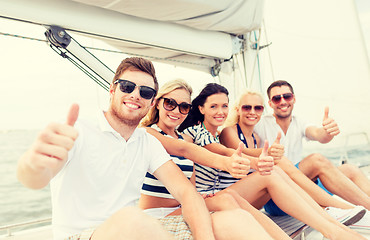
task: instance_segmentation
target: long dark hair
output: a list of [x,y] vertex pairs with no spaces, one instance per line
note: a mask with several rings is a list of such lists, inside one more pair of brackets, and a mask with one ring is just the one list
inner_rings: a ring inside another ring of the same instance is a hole
[[192,108],[189,113],[187,117],[184,121],[179,127],[178,130],[181,132],[188,127],[196,125],[204,121],[204,115],[200,112],[199,107],[200,106],[204,106],[204,104],[209,96],[220,93],[224,93],[228,96],[229,93],[227,89],[221,85],[220,85],[216,83],[208,83],[199,94],[192,102]]

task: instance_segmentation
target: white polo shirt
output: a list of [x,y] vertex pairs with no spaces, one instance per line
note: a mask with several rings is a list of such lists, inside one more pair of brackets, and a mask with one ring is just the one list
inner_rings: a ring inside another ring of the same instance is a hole
[[287,133],[285,135],[277,123],[275,117],[272,115],[266,115],[258,122],[254,129],[254,130],[261,139],[260,144],[263,146],[265,140],[268,140],[270,146],[276,140],[277,134],[280,131],[282,135],[280,143],[284,145],[285,151],[284,155],[294,164],[295,164],[301,161],[303,156],[302,155],[303,146],[302,141],[304,137],[307,141],[308,139],[305,134],[306,128],[313,125],[308,123],[301,119],[293,115],[292,120],[289,126]]
[[140,191],[146,172],[153,173],[163,164],[171,158],[158,140],[143,129],[137,128],[127,142],[110,125],[101,111],[95,122],[78,121],[75,125],[80,133],[73,148],[69,153],[67,164],[51,181],[51,186],[54,239],[60,240],[89,228],[98,226],[122,207],[135,205],[140,196]]

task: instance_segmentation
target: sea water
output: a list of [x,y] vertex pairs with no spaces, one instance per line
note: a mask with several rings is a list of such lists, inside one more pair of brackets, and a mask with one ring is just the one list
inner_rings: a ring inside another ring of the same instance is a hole
[[[20,184],[16,177],[16,168],[19,157],[29,148],[40,130],[10,130],[0,132],[0,175],[1,179],[0,184],[0,226],[46,218],[51,217],[51,208],[50,191],[49,186],[41,190],[30,190]],[[368,165],[370,162],[370,146],[368,144],[350,148],[346,151],[351,163],[360,166]],[[333,161],[336,165],[340,164],[343,153],[343,148],[335,148],[329,149],[321,148],[316,151],[321,153]],[[311,149],[305,150],[304,154],[315,151]]]

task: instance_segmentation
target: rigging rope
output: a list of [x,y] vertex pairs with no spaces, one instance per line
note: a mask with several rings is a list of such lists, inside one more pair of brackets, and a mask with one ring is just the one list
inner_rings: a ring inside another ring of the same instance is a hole
[[[145,55],[141,54],[137,54],[129,52],[122,52],[124,51],[106,49],[93,47],[83,47],[87,49],[99,51],[112,53],[121,54],[146,58],[152,60],[159,60],[164,61],[181,63],[190,65],[194,65],[208,67],[210,66],[206,64],[195,63],[193,62],[179,60],[173,59],[163,58]],[[42,42],[48,42],[47,40],[29,37],[13,34],[0,32],[0,35],[14,37],[22,39],[31,40]]]
[[[273,68],[271,55],[269,46],[268,49],[267,47],[268,53],[270,65],[272,77],[273,82],[274,81],[276,80],[275,77],[274,71]],[[266,40],[266,44],[268,44],[269,40],[268,42],[268,37],[266,29],[265,21],[263,19],[262,24],[264,27],[265,36]]]

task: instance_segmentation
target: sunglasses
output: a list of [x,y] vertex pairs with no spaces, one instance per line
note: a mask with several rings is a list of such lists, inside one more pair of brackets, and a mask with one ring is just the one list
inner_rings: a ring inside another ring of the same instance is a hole
[[242,105],[241,108],[243,112],[250,112],[252,109],[253,108],[256,113],[262,113],[264,109],[264,106],[260,105],[250,106],[252,105]]
[[274,104],[278,104],[280,103],[282,98],[284,98],[284,100],[288,102],[292,100],[294,95],[292,94],[294,93],[284,93],[286,94],[276,95],[271,98],[271,100]]
[[179,104],[173,99],[169,98],[163,98],[163,105],[164,109],[168,111],[172,111],[178,107],[179,107],[179,112],[184,115],[187,115],[189,112],[192,106],[192,105],[185,102],[183,102]]
[[131,93],[135,90],[136,86],[139,87],[139,92],[141,97],[145,99],[151,99],[155,96],[156,92],[156,90],[150,87],[146,86],[138,86],[133,82],[127,80],[119,79],[115,81],[114,80],[114,84],[120,83],[120,90],[125,93]]

